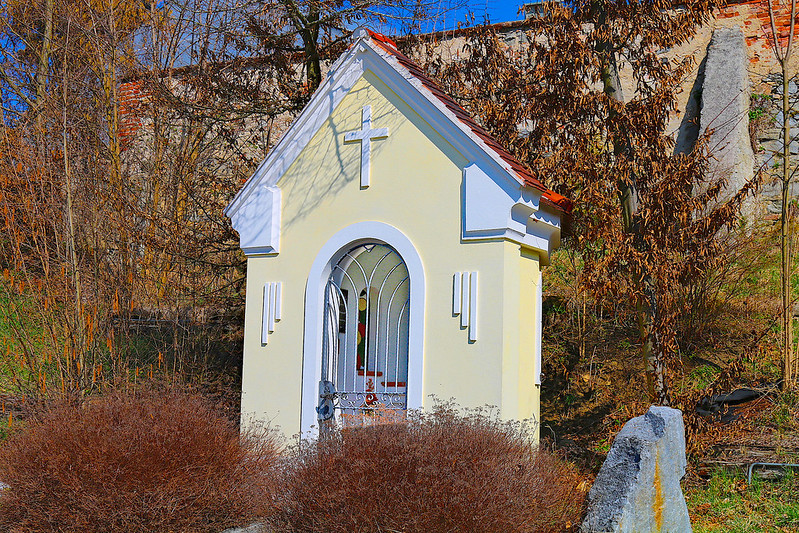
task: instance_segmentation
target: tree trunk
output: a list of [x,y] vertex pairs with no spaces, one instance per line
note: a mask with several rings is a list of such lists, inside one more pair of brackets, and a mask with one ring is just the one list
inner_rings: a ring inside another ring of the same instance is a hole
[[[68,126],[68,111],[67,84],[68,62],[65,61],[63,69],[62,94],[62,149],[65,195],[65,205],[67,228],[67,249],[74,294],[74,311],[71,338],[66,341],[72,343],[71,352],[75,368],[74,374],[68,357],[67,364],[67,374],[70,378],[70,385],[82,388],[83,384],[81,373],[85,368],[85,346],[83,330],[83,312],[82,289],[79,263],[77,253],[77,248],[72,177],[69,159]],[[68,24],[66,42],[69,43],[69,26]]]
[[37,130],[40,160],[44,160],[44,153],[45,143],[43,142],[44,132],[44,116],[41,109],[46,98],[47,92],[47,80],[49,76],[49,64],[52,45],[53,25],[54,0],[45,0],[45,29],[40,51],[38,66],[35,79],[36,97],[36,111]]
[[793,343],[793,319],[791,291],[791,265],[792,261],[790,211],[790,184],[791,180],[790,159],[789,81],[787,63],[783,60],[781,66],[783,82],[782,111],[783,115],[782,186],[780,247],[781,251],[782,310],[783,342],[782,352],[783,374],[783,388],[787,390],[794,388],[796,379],[794,366]]
[[[665,358],[654,338],[653,327],[657,312],[656,299],[649,275],[644,275],[642,279],[641,295],[636,304],[636,312],[641,342],[641,355],[644,362],[647,390],[654,403],[661,405],[669,405],[669,393],[666,377]],[[606,43],[598,50],[603,62],[601,77],[605,94],[619,103],[624,103],[623,93],[615,55],[611,43]],[[639,237],[634,215],[637,210],[638,194],[634,182],[619,182],[618,187],[619,201],[621,206],[623,228],[626,233],[633,234],[635,247],[644,247]],[[629,143],[622,133],[612,139],[615,156],[629,153],[630,149]],[[604,16],[600,16],[598,24],[604,23]]]
[[321,61],[318,46],[319,24],[319,12],[313,7],[307,18],[308,25],[301,33],[305,51],[306,72],[310,91],[315,91],[321,83],[322,79],[321,66]]
[[783,121],[782,125],[783,135],[782,164],[783,168],[782,181],[781,216],[780,244],[781,258],[782,333],[783,344],[782,349],[782,386],[785,390],[794,388],[796,379],[793,350],[793,326],[791,288],[791,260],[792,254],[790,216],[790,183],[791,179],[790,162],[790,126],[789,113],[790,109],[788,64],[791,56],[796,25],[797,0],[791,0],[790,30],[787,43],[784,50],[780,42],[780,35],[777,30],[776,19],[772,1],[768,0],[768,10],[772,42],[775,54],[781,68],[783,86],[782,105]]
[[295,29],[299,34],[303,42],[305,67],[310,91],[315,91],[322,81],[321,62],[318,45],[320,14],[318,6],[313,1],[309,4],[307,16],[303,14],[299,6],[295,0],[281,0],[282,5],[286,8]]

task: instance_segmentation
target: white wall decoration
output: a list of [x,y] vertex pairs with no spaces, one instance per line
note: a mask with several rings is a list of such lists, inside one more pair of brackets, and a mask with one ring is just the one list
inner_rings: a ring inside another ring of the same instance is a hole
[[464,328],[469,327],[469,332],[468,337],[470,342],[475,342],[477,339],[477,307],[478,285],[478,272],[456,272],[453,277],[453,315],[460,315],[460,325]]
[[252,199],[251,203],[245,205],[240,209],[230,214],[233,226],[240,233],[240,246],[246,255],[277,254],[279,249],[281,222],[281,190],[274,186],[259,186],[251,193]]
[[463,207],[464,218],[462,228],[464,240],[478,240],[503,238],[543,252],[542,256],[546,265],[550,252],[559,245],[560,231],[560,216],[541,209],[541,192],[528,188],[521,187],[511,180],[499,181],[492,179],[478,164],[472,164],[464,168]]
[[268,282],[264,285],[261,342],[263,344],[267,344],[269,334],[273,332],[275,328],[275,322],[282,318],[282,282]]
[[369,187],[370,183],[370,165],[371,141],[375,139],[383,139],[388,137],[389,133],[389,128],[371,128],[371,105],[365,105],[362,111],[362,129],[345,133],[344,142],[346,143],[361,142],[361,160],[360,183],[361,188]]
[[[535,338],[534,351],[535,373],[535,379],[534,383],[541,386],[542,358],[542,319],[535,320]],[[543,317],[543,277],[540,271],[538,277],[535,287],[535,293],[534,298],[536,309],[536,317]]]

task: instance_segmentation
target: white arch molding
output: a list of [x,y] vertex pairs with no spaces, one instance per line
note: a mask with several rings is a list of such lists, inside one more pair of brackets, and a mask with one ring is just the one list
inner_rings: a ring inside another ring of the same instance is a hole
[[374,221],[365,221],[348,226],[333,235],[322,247],[312,265],[306,286],[303,343],[303,368],[301,418],[300,425],[303,435],[315,436],[318,431],[316,410],[319,395],[318,386],[321,373],[322,353],[324,290],[332,269],[349,249],[362,243],[378,241],[393,247],[405,262],[409,276],[409,295],[407,405],[408,409],[422,408],[423,392],[423,364],[425,297],[425,276],[421,258],[409,238],[398,229],[386,223]]

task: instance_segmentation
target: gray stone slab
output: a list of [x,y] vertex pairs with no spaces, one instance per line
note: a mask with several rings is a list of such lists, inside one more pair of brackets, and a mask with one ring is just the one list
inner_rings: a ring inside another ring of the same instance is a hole
[[[760,194],[763,199],[767,201],[774,200],[778,202],[781,201],[782,193],[782,182],[779,180],[771,180],[764,183],[761,187]],[[795,198],[799,195],[799,182],[791,182],[789,194],[790,197]]]
[[[774,88],[774,92],[779,95],[783,94],[782,78],[781,74],[775,74],[772,83]],[[790,79],[789,84],[789,94],[795,94],[799,93],[799,86],[797,86],[796,82]]]
[[582,533],[646,533],[653,532],[686,533],[692,531],[686,503],[679,482],[685,474],[686,463],[684,429],[681,411],[653,405],[646,414],[628,421],[616,437],[609,453],[588,495],[588,512],[581,528]]
[[[727,185],[719,199],[723,201],[728,199],[754,176],[754,157],[749,132],[750,83],[747,70],[748,66],[747,51],[743,33],[739,27],[715,29],[706,56],[705,76],[702,88],[700,127],[702,133],[712,131],[709,142],[711,153],[710,171],[718,178],[727,180]],[[744,214],[751,214],[752,206],[748,205],[744,207]]]

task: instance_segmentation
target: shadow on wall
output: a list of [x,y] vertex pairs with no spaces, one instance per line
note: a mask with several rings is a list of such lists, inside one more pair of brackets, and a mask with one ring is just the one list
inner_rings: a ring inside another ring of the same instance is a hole
[[699,66],[697,75],[692,86],[683,117],[679,127],[678,133],[675,145],[674,154],[680,154],[689,153],[693,150],[699,135],[700,127],[701,105],[702,87],[705,77],[705,69],[707,61],[707,55],[705,55]]

